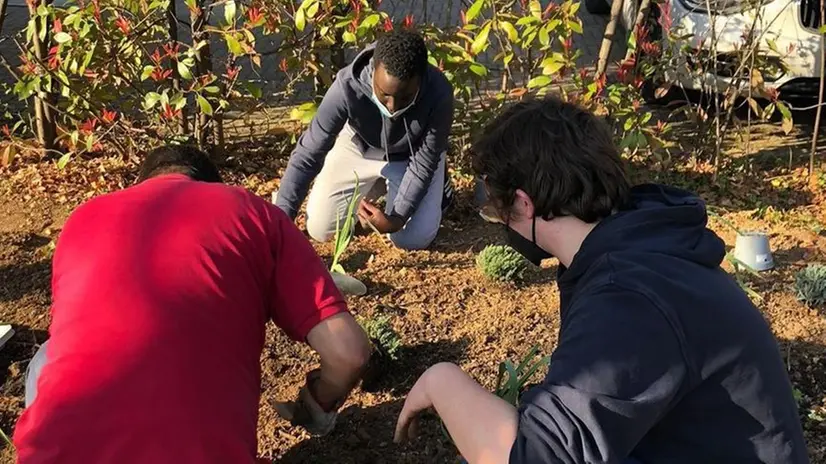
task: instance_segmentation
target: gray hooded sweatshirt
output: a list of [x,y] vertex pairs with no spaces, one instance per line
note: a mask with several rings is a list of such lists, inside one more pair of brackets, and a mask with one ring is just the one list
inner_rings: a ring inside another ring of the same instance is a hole
[[325,95],[309,127],[301,136],[291,156],[281,183],[276,204],[293,219],[309,190],[310,184],[322,169],[325,158],[345,124],[349,123],[356,133],[354,141],[364,152],[369,147],[383,149],[387,161],[410,160],[393,203],[387,205],[386,213],[399,216],[406,220],[413,214],[423,198],[438,166],[441,156],[447,152],[449,134],[453,119],[453,88],[446,78],[436,67],[429,65],[422,79],[420,90],[413,106],[397,118],[390,119],[383,116],[372,99],[373,55],[375,44],[371,44],[359,54],[351,64],[340,71],[331,87]]

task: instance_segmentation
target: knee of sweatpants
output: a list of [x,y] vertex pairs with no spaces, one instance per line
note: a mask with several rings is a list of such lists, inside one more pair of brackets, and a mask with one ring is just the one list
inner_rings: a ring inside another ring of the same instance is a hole
[[329,222],[324,220],[324,218],[314,219],[316,216],[311,215],[308,210],[306,225],[306,229],[309,236],[314,240],[318,242],[326,242],[331,240],[335,234],[335,230],[331,228]]
[[428,248],[434,240],[437,234],[438,230],[424,232],[420,231],[405,229],[403,229],[396,233],[390,234],[390,240],[398,248],[406,250],[423,250]]

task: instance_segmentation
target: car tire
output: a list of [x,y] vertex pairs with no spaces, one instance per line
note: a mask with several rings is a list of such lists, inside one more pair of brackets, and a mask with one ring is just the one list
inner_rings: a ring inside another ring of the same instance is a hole
[[592,14],[599,15],[605,15],[610,14],[611,8],[611,4],[606,0],[585,0],[585,6],[587,11]]

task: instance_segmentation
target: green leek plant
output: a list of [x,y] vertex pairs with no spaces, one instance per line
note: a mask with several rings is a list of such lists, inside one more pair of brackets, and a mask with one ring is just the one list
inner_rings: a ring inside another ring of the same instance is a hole
[[358,202],[359,194],[359,187],[360,183],[357,173],[354,172],[356,178],[354,192],[347,205],[346,215],[342,226],[340,215],[336,219],[336,229],[334,243],[333,260],[329,271],[345,275],[347,274],[340,262],[340,259],[349,245],[353,236],[355,228],[355,209]]

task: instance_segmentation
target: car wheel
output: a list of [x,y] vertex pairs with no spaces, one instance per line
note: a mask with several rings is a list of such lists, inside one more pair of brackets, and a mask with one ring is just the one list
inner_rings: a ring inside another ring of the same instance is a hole
[[607,0],[585,0],[585,5],[586,9],[589,13],[599,15],[603,15],[610,14],[611,8],[610,2],[609,4]]

